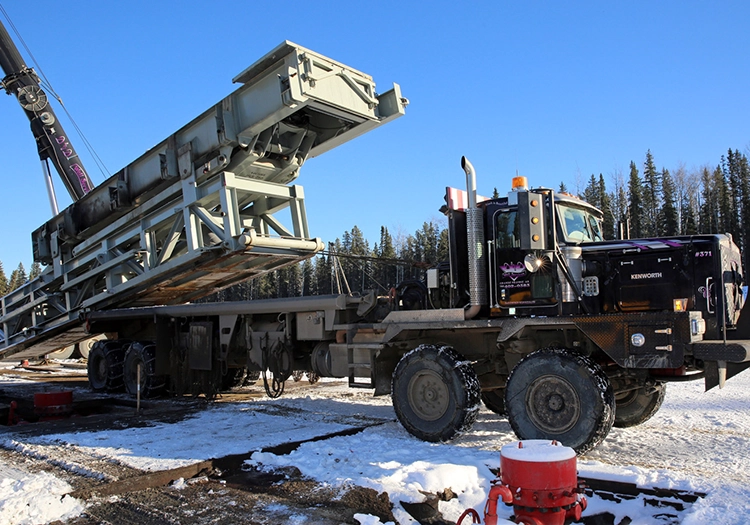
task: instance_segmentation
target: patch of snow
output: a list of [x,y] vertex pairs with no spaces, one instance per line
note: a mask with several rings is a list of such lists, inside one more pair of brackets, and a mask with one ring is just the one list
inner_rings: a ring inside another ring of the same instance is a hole
[[501,450],[501,457],[517,461],[530,462],[555,462],[568,461],[576,457],[576,453],[572,448],[563,446],[560,442],[546,440],[524,440],[504,445]]
[[356,513],[353,517],[360,525],[395,525],[394,522],[389,521],[384,524],[381,521],[378,517],[372,515],[366,514]]
[[[500,448],[517,440],[506,419],[483,408],[472,430],[449,443],[425,443],[411,436],[397,422],[388,396],[373,398],[370,391],[350,390],[343,381],[324,381],[309,388],[295,389],[279,401],[255,400],[235,404],[221,403],[191,418],[174,424],[157,424],[152,427],[51,435],[32,439],[35,444],[76,447],[84,452],[148,470],[165,469],[228,454],[244,453],[291,441],[298,441],[352,427],[382,422],[357,434],[306,443],[286,456],[255,452],[249,463],[270,468],[295,465],[305,475],[337,489],[357,485],[388,493],[394,505],[394,515],[401,525],[417,523],[399,506],[399,501],[422,502],[421,491],[436,492],[451,488],[458,498],[439,504],[445,518],[455,521],[466,508],[474,508],[482,515],[493,472],[500,464]],[[702,382],[669,384],[663,407],[650,421],[632,428],[614,428],[601,445],[577,459],[580,476],[633,483],[643,487],[658,487],[708,493],[705,497],[677,513],[679,522],[688,525],[719,523],[726,525],[747,525],[750,514],[750,432],[750,371],[729,380],[725,389],[704,393]],[[584,516],[606,511],[614,514],[616,524],[626,516],[643,525],[659,523],[641,498],[617,504],[592,497]],[[379,525],[374,517],[362,514],[360,523]],[[508,518],[513,510],[501,505],[502,518]],[[34,448],[31,438],[21,445]],[[36,501],[29,497],[24,504]]]
[[15,469],[0,466],[0,525],[31,525],[72,518],[79,515],[84,509],[81,502],[67,495],[72,489],[68,484],[45,472],[34,474]]

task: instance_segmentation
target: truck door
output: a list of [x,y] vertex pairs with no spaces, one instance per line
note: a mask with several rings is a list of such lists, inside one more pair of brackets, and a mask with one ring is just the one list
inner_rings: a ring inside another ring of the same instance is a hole
[[491,281],[491,302],[494,315],[514,315],[517,308],[529,308],[556,305],[553,263],[546,257],[541,257],[545,265],[535,272],[529,272],[524,263],[525,258],[531,251],[522,249],[518,214],[515,209],[497,209],[492,218],[492,233],[490,265]]

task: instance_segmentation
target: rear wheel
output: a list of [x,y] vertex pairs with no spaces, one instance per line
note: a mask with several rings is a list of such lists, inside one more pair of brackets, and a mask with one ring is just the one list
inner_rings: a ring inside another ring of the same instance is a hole
[[505,402],[505,389],[497,389],[495,390],[481,392],[481,398],[486,407],[493,412],[504,417],[506,415]]
[[256,383],[260,378],[261,372],[257,370],[251,370],[253,371],[248,370],[243,382],[243,386],[251,385]]
[[60,349],[53,351],[45,356],[49,359],[68,359],[72,357],[76,348],[76,344],[70,345]]
[[512,371],[507,383],[505,403],[510,424],[519,439],[553,439],[582,453],[593,448],[601,442],[611,430],[615,414],[615,400],[613,390],[608,378],[597,364],[587,357],[566,349],[549,348],[534,352],[523,358]]
[[137,341],[130,344],[127,348],[125,356],[124,369],[124,380],[126,391],[132,395],[136,395],[138,389],[139,375],[140,373],[140,380],[141,396],[145,398],[160,395],[166,388],[166,376],[156,374],[155,345],[149,342],[139,342]]
[[221,385],[221,390],[226,391],[236,387],[243,386],[246,375],[246,371],[245,368],[229,368],[224,376],[222,376]]
[[102,335],[98,335],[96,336],[81,342],[77,344],[80,357],[86,359],[89,357],[91,350],[95,344],[99,341],[106,340],[106,337]]
[[87,368],[88,379],[91,387],[94,391],[114,391],[121,390],[123,386],[123,368],[125,353],[123,346],[130,342],[124,341],[97,341],[92,347],[89,353]]
[[421,439],[433,442],[450,440],[458,434],[468,430],[477,417],[480,400],[480,385],[472,365],[466,361],[451,347],[447,346],[422,345],[405,355],[399,362],[393,374],[392,387],[392,398],[395,411],[400,422],[408,432]]
[[666,384],[662,383],[657,383],[652,386],[646,386],[620,393],[615,396],[616,402],[616,408],[614,424],[615,427],[624,428],[640,425],[655,415],[662,404],[666,393]]

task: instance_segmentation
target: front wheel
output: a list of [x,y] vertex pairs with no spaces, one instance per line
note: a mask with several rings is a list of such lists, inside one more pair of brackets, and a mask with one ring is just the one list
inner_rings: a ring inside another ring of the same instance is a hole
[[471,363],[462,359],[460,355],[450,346],[421,345],[405,355],[399,362],[393,374],[392,385],[392,400],[397,417],[407,431],[418,438],[431,442],[446,441],[469,429],[477,417],[480,401],[480,385]]
[[586,452],[600,443],[610,431],[615,418],[615,400],[613,390],[608,378],[598,365],[587,357],[566,349],[549,348],[536,351],[523,358],[512,371],[508,379],[506,390],[506,408],[511,426],[520,440],[545,439],[556,440],[580,453]]

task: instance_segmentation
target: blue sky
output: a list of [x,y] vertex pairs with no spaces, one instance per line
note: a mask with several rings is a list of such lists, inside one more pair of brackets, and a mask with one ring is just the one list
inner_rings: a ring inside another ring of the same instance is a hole
[[[423,222],[438,219],[446,185],[464,187],[460,156],[468,156],[478,171],[480,193],[505,192],[517,170],[536,186],[583,185],[591,174],[627,173],[631,159],[640,166],[649,148],[659,168],[714,166],[729,147],[747,152],[750,145],[750,69],[748,65],[750,2],[637,1],[625,2],[329,2],[151,1],[62,3],[39,0],[31,17],[26,5],[2,3],[43,70],[112,174],[235,89],[230,79],[286,38],[372,75],[382,92],[396,81],[410,101],[406,116],[306,163],[297,182],[304,186],[311,233],[328,242],[357,224],[374,243],[383,224],[394,234],[415,232]],[[7,275],[22,261],[28,270],[32,260],[30,233],[51,216],[34,142],[25,116],[12,97],[0,97],[0,153],[3,159],[0,217],[4,225],[0,256]],[[104,181],[78,139],[76,145],[95,183]],[[62,208],[70,203],[61,182],[55,181]]]

